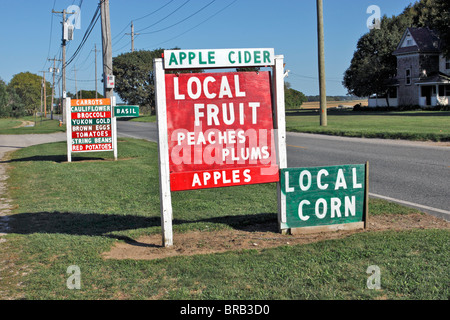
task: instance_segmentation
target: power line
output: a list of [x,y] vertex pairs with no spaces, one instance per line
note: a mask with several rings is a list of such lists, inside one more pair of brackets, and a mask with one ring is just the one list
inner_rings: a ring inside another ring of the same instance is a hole
[[159,11],[168,5],[175,0],[172,0],[170,1],[161,7],[150,13],[143,16],[139,18],[133,19],[133,21],[137,21],[145,18]]
[[185,21],[197,14],[209,6],[217,0],[213,0],[203,7],[187,17],[181,20],[176,23],[164,28],[158,30],[142,33],[139,34],[150,34],[160,32],[168,29],[180,24]]
[[[42,69],[45,70],[45,66],[47,65],[48,59],[50,55],[51,46],[52,42],[53,26],[53,12],[51,16],[50,31],[49,41],[48,50],[47,57],[46,57],[44,65]],[[55,7],[56,3],[56,0],[54,0],[52,11]]]
[[[310,76],[300,75],[295,73],[291,71],[290,74],[291,75],[292,75],[299,78],[309,79],[314,80],[318,80],[318,77]],[[336,82],[342,82],[342,80],[337,78],[330,77],[326,77],[327,81]]]
[[72,56],[67,61],[65,65],[67,67],[75,58],[79,53],[83,47],[90,35],[97,22],[100,17],[100,12],[99,14],[100,9],[100,5],[98,5],[96,10],[88,27],[78,47]]
[[229,4],[212,15],[208,18],[199,23],[193,27],[178,35],[165,41],[156,44],[153,46],[158,46],[165,43],[180,37],[185,34],[189,32],[198,27],[204,23],[205,23],[228,8],[229,7],[238,1],[239,0],[235,0]]
[[166,16],[163,18],[157,21],[151,25],[137,31],[138,32],[140,33],[141,31],[146,30],[157,24],[166,19],[172,15],[184,6],[189,2],[192,0],[188,0],[174,10]]
[[[137,21],[145,18],[152,15],[157,12],[161,10],[165,7],[169,5],[170,3],[174,1],[175,0],[171,0],[164,5],[150,13],[138,18],[132,19],[133,21]],[[118,41],[124,37],[123,32],[129,27],[131,23],[128,23],[117,35],[112,38],[113,41],[115,39],[122,34],[122,36]]]
[[66,78],[66,80],[79,82],[94,82],[97,80],[82,79],[76,79],[70,78]]

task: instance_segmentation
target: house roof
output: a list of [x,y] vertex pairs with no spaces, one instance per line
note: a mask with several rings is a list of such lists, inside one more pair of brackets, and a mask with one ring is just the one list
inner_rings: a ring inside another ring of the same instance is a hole
[[446,84],[450,83],[450,76],[447,75],[441,72],[437,72],[439,73],[435,73],[427,77],[420,80],[420,81],[416,83],[416,85],[427,84]]
[[[434,31],[426,27],[419,28],[407,28],[397,48],[393,53],[393,55],[398,55],[412,53],[440,53],[441,42],[439,38]],[[402,46],[408,34],[410,34],[413,39],[415,44],[411,46]]]

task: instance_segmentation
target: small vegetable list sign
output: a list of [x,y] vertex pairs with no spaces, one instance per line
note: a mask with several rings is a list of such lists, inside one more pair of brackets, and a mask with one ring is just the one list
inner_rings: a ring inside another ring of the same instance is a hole
[[71,101],[70,115],[71,119],[71,152],[113,151],[112,122],[112,108],[110,99],[75,99]]

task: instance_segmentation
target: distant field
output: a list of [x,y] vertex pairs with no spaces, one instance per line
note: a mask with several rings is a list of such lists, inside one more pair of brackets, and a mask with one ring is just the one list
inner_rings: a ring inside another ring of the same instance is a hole
[[[340,105],[353,107],[355,105],[359,103],[363,106],[368,106],[368,102],[367,98],[362,100],[358,100],[338,101],[327,101],[327,108],[330,108],[337,107]],[[304,109],[315,109],[320,108],[320,104],[319,100],[314,102],[306,102],[302,104],[301,108]]]
[[294,132],[315,133],[342,136],[373,138],[395,139],[445,141],[450,141],[450,112],[446,111],[428,111],[424,110],[418,111],[396,112],[357,112],[350,110],[329,110],[327,118],[329,124],[325,127],[320,126],[319,115],[319,110],[300,110],[287,113],[286,122],[286,127],[287,131]]

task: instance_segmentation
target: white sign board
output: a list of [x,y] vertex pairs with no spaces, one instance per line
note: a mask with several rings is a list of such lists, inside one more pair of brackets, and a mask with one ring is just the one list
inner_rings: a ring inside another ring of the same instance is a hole
[[268,66],[273,66],[275,57],[273,48],[253,48],[249,49],[208,49],[186,50],[164,50],[164,69],[189,69],[222,68],[251,67],[259,66],[261,67]]

